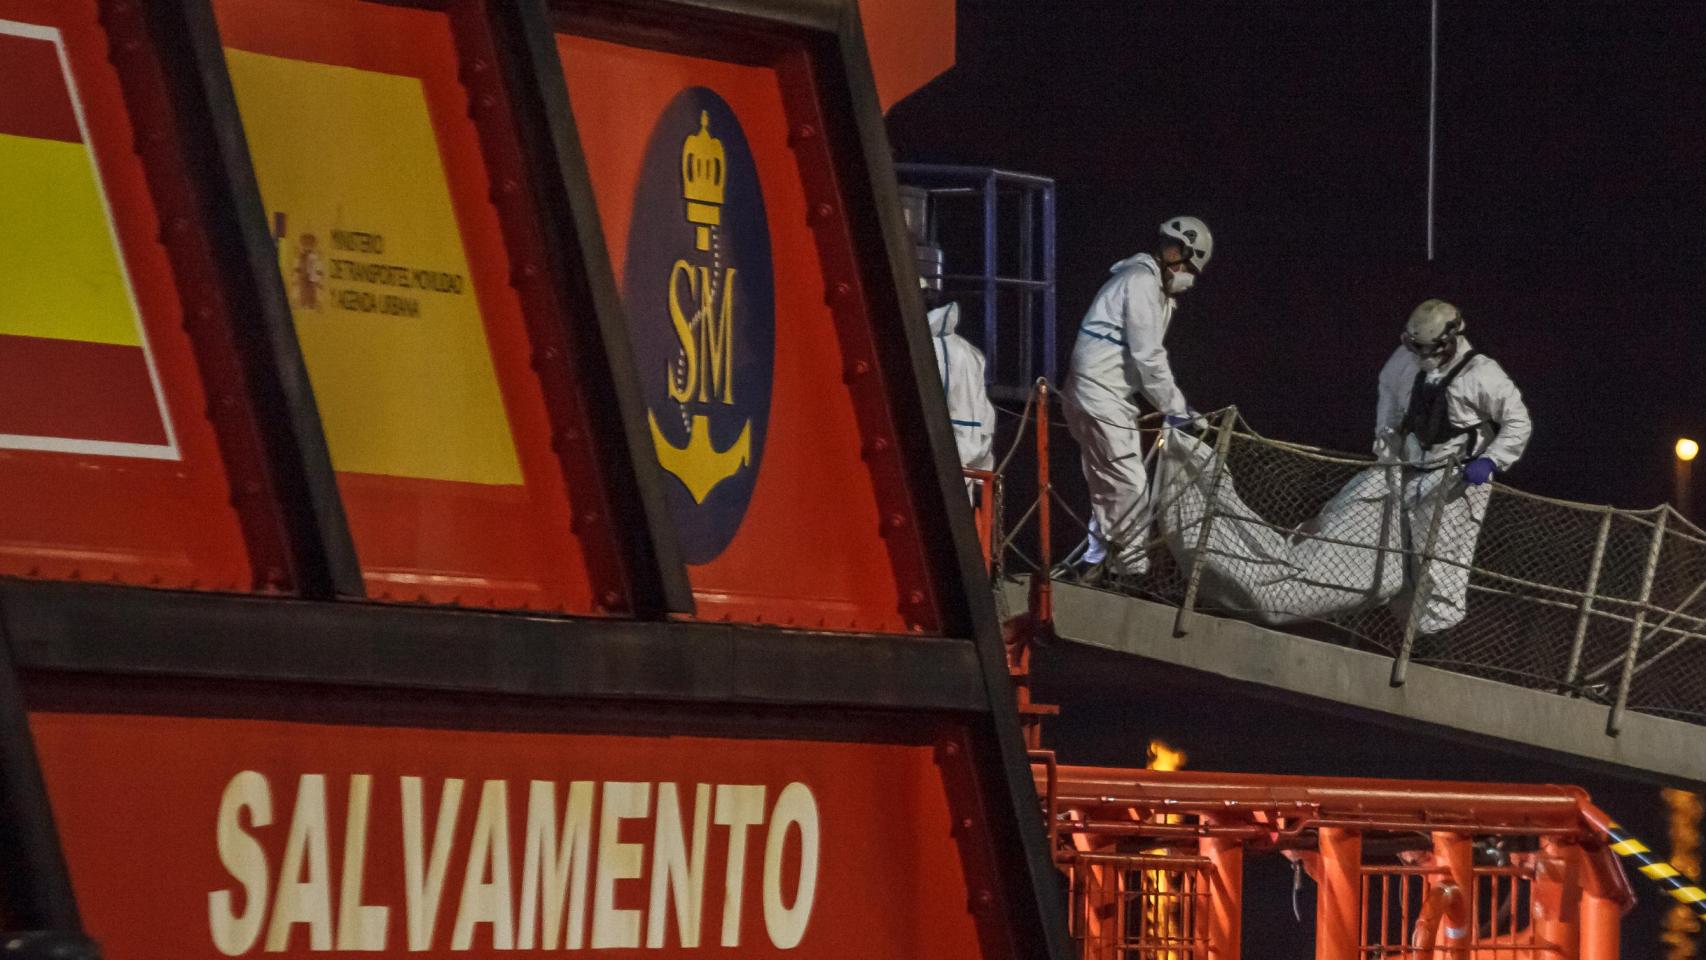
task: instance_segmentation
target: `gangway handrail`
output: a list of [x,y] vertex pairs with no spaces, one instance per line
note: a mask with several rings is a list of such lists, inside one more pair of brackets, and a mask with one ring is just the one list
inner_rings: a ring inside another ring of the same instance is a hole
[[[1644,508],[1630,508],[1552,497],[1493,481],[1492,486],[1508,494],[1537,502],[1591,512],[1611,512],[1650,525],[1656,524],[1659,514],[1668,514],[1672,524],[1680,524],[1690,532],[1690,539],[1706,546],[1706,530],[1682,514],[1670,502]],[[1234,433],[1238,437],[1299,453],[1324,462],[1362,466],[1403,465],[1403,461],[1385,460],[1369,455],[1352,454],[1323,447],[1268,436],[1257,431],[1249,422],[1238,407],[1233,404],[1201,415],[1204,420],[1215,420],[1230,411],[1236,418]],[[1147,414],[1139,421],[1147,427],[1158,429],[1163,419],[1160,414]]]
[[[1195,484],[1204,503],[1183,529],[1158,528],[1145,538],[1152,574],[1118,584],[1119,590],[1178,605],[1177,633],[1189,633],[1213,527],[1228,517],[1237,529],[1256,530],[1369,558],[1395,557],[1409,567],[1404,583],[1420,568],[1426,583],[1453,578],[1466,581],[1467,612],[1446,637],[1455,647],[1419,642],[1418,604],[1396,622],[1375,615],[1383,599],[1321,615],[1206,603],[1205,609],[1281,624],[1309,619],[1326,620],[1393,655],[1392,684],[1404,684],[1409,659],[1603,703],[1608,707],[1606,733],[1615,737],[1627,709],[1706,724],[1706,532],[1667,504],[1637,510],[1572,501],[1491,483],[1473,555],[1426,542],[1432,513],[1424,512],[1411,542],[1373,537],[1360,541],[1354,531],[1314,531],[1296,521],[1316,512],[1332,491],[1358,471],[1403,464],[1263,436],[1232,406],[1201,417],[1210,428],[1201,441],[1228,461],[1231,470],[1206,469],[1167,490],[1158,482],[1154,510],[1161,517]],[[994,540],[1004,553],[1025,534],[1028,520],[1059,495],[1040,492],[1034,501],[1012,504],[1019,519]],[[1153,413],[1139,420],[1153,459],[1167,430]],[[1244,500],[1223,505],[1216,486],[1224,476]],[[1078,513],[1062,500],[1061,513],[1082,525]],[[1183,558],[1174,564],[1166,553],[1170,539]],[[1283,506],[1270,518],[1259,500]],[[1030,569],[1046,574],[1049,565],[1029,563]],[[1034,428],[1027,414],[1020,430]]]

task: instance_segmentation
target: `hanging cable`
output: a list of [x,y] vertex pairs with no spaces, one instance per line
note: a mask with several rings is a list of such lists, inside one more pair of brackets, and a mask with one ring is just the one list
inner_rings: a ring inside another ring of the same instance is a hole
[[1438,0],[1431,0],[1430,35],[1430,64],[1428,120],[1427,193],[1427,218],[1426,229],[1427,259],[1431,262],[1435,257],[1434,220],[1435,200],[1436,122],[1438,55]]

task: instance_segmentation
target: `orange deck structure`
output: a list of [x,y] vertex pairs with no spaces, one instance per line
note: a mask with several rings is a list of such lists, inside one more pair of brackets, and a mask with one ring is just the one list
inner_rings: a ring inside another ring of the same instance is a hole
[[1243,870],[1246,857],[1284,855],[1315,881],[1317,960],[1398,957],[1615,958],[1619,950],[1619,922],[1635,898],[1612,846],[1611,821],[1576,787],[1272,776],[1058,766],[1046,751],[1034,768],[1057,862],[1069,878],[1072,935],[1081,957],[1097,960],[1122,956],[1236,959],[1242,955]]

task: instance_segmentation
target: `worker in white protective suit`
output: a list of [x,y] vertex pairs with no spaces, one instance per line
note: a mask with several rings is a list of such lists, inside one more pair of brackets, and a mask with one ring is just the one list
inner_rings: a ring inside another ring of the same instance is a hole
[[[957,450],[962,467],[992,471],[994,466],[993,447],[995,428],[995,410],[988,396],[985,383],[985,358],[981,351],[956,332],[960,311],[958,303],[951,301],[929,310],[928,318],[939,371],[941,376]],[[967,480],[968,491],[975,491],[975,482]]]
[[1116,263],[1082,321],[1072,355],[1070,376],[1064,388],[1063,410],[1070,430],[1079,447],[1091,503],[1090,535],[1080,557],[1068,565],[1081,578],[1104,569],[1116,578],[1139,576],[1148,570],[1145,552],[1153,511],[1139,438],[1140,394],[1175,427],[1199,421],[1176,384],[1163,343],[1178,297],[1189,290],[1212,256],[1212,238],[1207,226],[1196,217],[1180,216],[1162,222],[1156,252],[1139,254]]
[[[915,247],[921,290],[928,308],[927,318],[945,395],[959,460],[964,468],[992,470],[994,466],[993,447],[995,428],[995,412],[988,396],[985,381],[986,360],[982,352],[957,332],[960,311],[958,303],[946,300],[943,291],[943,253],[938,245],[920,241]],[[973,503],[977,502],[978,482],[968,479],[965,485]]]
[[1466,326],[1460,310],[1443,300],[1429,299],[1414,309],[1402,333],[1400,346],[1380,373],[1375,452],[1382,460],[1402,462],[1401,512],[1407,561],[1405,590],[1397,600],[1401,616],[1416,615],[1418,634],[1434,634],[1459,624],[1465,616],[1469,575],[1495,475],[1511,468],[1524,452],[1532,432],[1528,411],[1516,386],[1498,363],[1473,349],[1463,334]]

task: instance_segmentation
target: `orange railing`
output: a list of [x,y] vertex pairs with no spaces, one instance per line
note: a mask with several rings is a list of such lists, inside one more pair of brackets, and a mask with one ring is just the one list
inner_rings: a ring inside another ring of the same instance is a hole
[[[1046,380],[1038,379],[1020,417],[1019,432],[1005,456],[993,470],[965,467],[961,473],[967,481],[979,485],[974,500],[978,536],[987,569],[994,573],[1011,545],[1014,537],[1035,516],[1038,525],[1037,538],[1038,555],[1033,572],[1046,572],[1052,564],[1051,545],[1051,499],[1049,415],[1050,386]],[[1034,430],[1037,490],[1035,499],[1028,504],[1011,530],[1005,528],[1001,512],[1005,509],[1003,472],[1018,450],[1027,429]],[[1031,607],[1046,621],[1049,608],[1050,585],[1047,577],[1033,577],[1033,590],[1038,592]]]
[[1570,787],[1273,776],[1063,766],[1041,750],[1031,756],[1056,859],[1072,883],[1071,926],[1082,960],[1119,960],[1130,954],[1150,960],[1239,960],[1245,854],[1285,856],[1316,882],[1316,959],[1321,960],[1547,960],[1617,960],[1619,919],[1633,900],[1600,814],[1582,790]]
[[1085,960],[1209,960],[1210,862],[1204,857],[1160,854],[1101,854],[1084,852],[1071,855],[1064,864],[1072,891],[1069,930],[1079,956]]
[[1473,886],[1467,895],[1453,883],[1447,867],[1406,864],[1365,864],[1362,868],[1362,956],[1368,959],[1465,955],[1484,960],[1507,957],[1528,960],[1564,955],[1564,946],[1540,934],[1547,908],[1538,897],[1547,883],[1535,858],[1527,857],[1506,865],[1473,866]]
[[969,468],[962,468],[963,477],[975,486],[974,519],[986,571],[993,572],[994,561],[997,497],[1000,480],[999,474],[992,470]]

